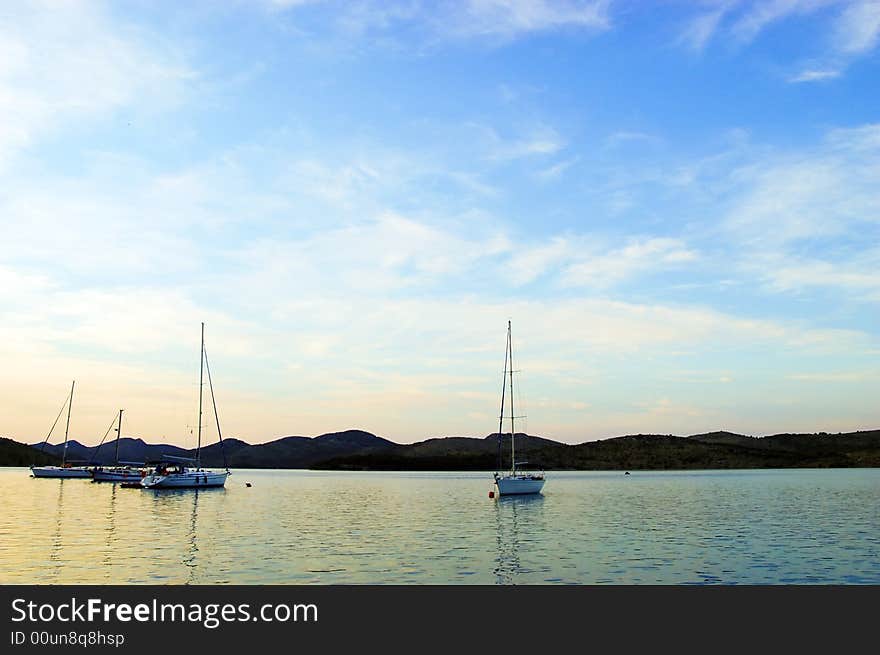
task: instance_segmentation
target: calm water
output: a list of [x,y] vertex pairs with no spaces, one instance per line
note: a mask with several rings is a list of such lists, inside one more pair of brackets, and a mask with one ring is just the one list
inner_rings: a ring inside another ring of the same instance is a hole
[[31,479],[26,469],[0,469],[0,583],[240,583],[595,584],[880,583],[880,469],[659,472],[551,472],[541,497],[489,500],[489,473],[331,473],[300,471],[234,471],[224,490],[182,491],[145,491],[80,480]]

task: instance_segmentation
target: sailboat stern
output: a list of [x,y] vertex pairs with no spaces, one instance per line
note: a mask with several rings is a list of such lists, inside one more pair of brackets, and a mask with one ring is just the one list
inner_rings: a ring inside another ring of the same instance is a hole
[[498,496],[513,495],[536,494],[541,493],[545,481],[543,476],[537,475],[515,475],[501,476],[496,473],[495,480],[495,485]]

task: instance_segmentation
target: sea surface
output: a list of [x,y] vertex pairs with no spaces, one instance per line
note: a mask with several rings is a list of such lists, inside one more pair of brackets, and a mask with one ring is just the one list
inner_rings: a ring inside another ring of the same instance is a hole
[[225,489],[149,491],[84,480],[32,479],[27,469],[0,468],[0,583],[342,584],[880,584],[880,469],[630,472],[549,472],[543,495],[489,499],[491,473],[364,473],[259,470],[234,470]]

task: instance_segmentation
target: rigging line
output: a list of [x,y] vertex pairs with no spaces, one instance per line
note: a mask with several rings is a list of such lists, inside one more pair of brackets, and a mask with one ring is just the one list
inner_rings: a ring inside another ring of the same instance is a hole
[[505,351],[505,355],[504,368],[502,376],[502,387],[501,408],[499,418],[498,445],[498,466],[500,472],[502,469],[502,435],[504,412],[504,408],[506,384],[507,375],[508,353],[508,349],[506,344]]
[[114,415],[114,418],[98,445],[94,447],[87,463],[88,466],[94,461],[94,457],[97,453],[97,451],[103,443],[107,436],[109,434],[117,420],[116,415]]
[[70,399],[70,393],[69,393],[61,407],[57,416],[51,427],[49,432],[44,440],[41,444],[38,452],[43,452],[43,451],[48,440],[55,428],[59,419],[67,405],[67,404]]
[[209,385],[218,433],[219,440],[221,445],[221,452],[223,457],[224,465],[228,473],[229,469],[227,459],[225,453],[225,449],[222,443],[222,435],[219,422],[219,418],[217,410],[216,401],[213,390],[212,380],[210,370],[207,354],[205,349],[204,354],[206,369],[208,376]]
[[[516,402],[519,409],[520,415],[516,416],[517,419],[522,419],[522,431],[524,434],[528,434],[528,414],[529,416],[528,406],[526,402],[526,395],[523,390],[522,376],[518,376],[517,380],[516,397]],[[523,371],[518,370],[514,373],[519,373]]]

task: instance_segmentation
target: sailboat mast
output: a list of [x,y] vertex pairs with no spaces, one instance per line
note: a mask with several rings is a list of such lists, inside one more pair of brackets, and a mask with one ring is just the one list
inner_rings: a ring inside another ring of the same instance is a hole
[[202,425],[203,377],[204,371],[204,321],[201,324],[201,337],[200,360],[199,403],[198,428],[198,437],[196,459],[197,468],[200,467],[200,449]]
[[515,413],[514,402],[513,371],[512,339],[511,336],[511,322],[509,319],[508,326],[508,343],[510,366],[510,411],[511,433],[511,453],[512,462],[511,469],[514,474],[516,470],[515,451],[515,438],[514,417]]
[[115,454],[116,464],[119,465],[119,440],[121,436],[121,425],[123,409],[119,409],[119,413],[117,431],[116,445]]
[[504,367],[502,377],[502,388],[501,407],[499,417],[498,444],[498,466],[499,470],[503,470],[502,453],[502,438],[505,398],[505,394],[507,383],[508,350],[508,345],[506,342]]
[[65,432],[65,438],[62,457],[62,467],[64,467],[66,460],[66,456],[68,441],[69,426],[72,404],[75,383],[75,379],[72,383],[69,401],[68,404],[68,411]]

